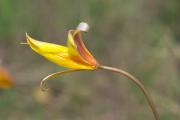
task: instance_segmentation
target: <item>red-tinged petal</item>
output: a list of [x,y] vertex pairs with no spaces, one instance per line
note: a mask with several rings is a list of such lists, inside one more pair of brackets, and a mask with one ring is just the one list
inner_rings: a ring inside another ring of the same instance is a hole
[[88,64],[92,66],[97,67],[98,65],[97,61],[96,60],[91,54],[85,46],[82,40],[80,31],[78,30],[70,30],[68,36],[68,48],[70,49],[70,53],[72,56],[76,56],[73,58],[77,58],[77,56],[79,56],[78,58],[82,58],[80,59],[78,60],[84,61]]

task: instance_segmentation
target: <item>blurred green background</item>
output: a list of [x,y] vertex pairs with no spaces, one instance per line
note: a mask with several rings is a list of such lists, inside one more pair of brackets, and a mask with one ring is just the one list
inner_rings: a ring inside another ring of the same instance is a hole
[[42,78],[51,73],[65,69],[51,63],[35,53],[27,45],[20,45],[21,42],[25,42],[25,32],[28,32],[31,36],[39,40],[66,45],[67,31],[75,27],[82,21],[88,22],[90,26],[90,31],[83,35],[85,40],[86,45],[100,63],[121,68],[131,73],[140,79],[144,84],[151,94],[159,112],[162,120],[180,120],[180,38],[180,0],[84,0],[6,0],[0,0],[0,55],[1,65],[7,68],[12,75],[16,84],[12,89],[0,89],[0,120],[154,120],[153,116],[140,90],[132,83],[122,76],[109,72],[99,70],[91,72],[80,72],[69,74],[48,82],[52,90],[47,93],[41,93],[39,89],[39,84]]

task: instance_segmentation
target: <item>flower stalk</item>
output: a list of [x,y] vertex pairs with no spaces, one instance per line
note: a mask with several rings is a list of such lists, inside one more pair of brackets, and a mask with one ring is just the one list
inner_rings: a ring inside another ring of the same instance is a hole
[[129,73],[121,69],[116,68],[107,66],[101,66],[98,68],[102,69],[114,72],[119,73],[124,76],[128,78],[130,79],[128,80],[130,80],[138,86],[143,93],[152,111],[154,116],[155,120],[160,120],[160,118],[155,106],[154,102],[152,100],[150,95],[147,90],[146,90],[144,86],[140,81],[141,80],[139,80]]

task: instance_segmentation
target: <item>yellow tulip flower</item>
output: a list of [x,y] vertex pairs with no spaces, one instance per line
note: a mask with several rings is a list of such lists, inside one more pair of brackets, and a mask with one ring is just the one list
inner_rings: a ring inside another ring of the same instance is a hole
[[147,101],[151,108],[153,113],[156,120],[159,120],[159,116],[156,109],[155,110],[155,106],[143,84],[136,78],[127,72],[123,70],[112,67],[104,66],[99,64],[96,60],[91,54],[85,46],[82,40],[81,35],[81,31],[86,31],[90,28],[89,27],[87,23],[82,22],[79,25],[76,30],[69,30],[68,34],[67,45],[68,46],[63,46],[55,44],[44,42],[39,41],[32,38],[27,34],[26,35],[27,41],[28,42],[24,44],[27,44],[36,52],[46,58],[50,61],[56,64],[64,67],[71,68],[71,69],[58,72],[49,75],[42,80],[41,83],[40,88],[41,86],[42,90],[47,90],[45,86],[45,82],[51,78],[54,78],[60,75],[67,73],[84,70],[88,70],[103,69],[116,72],[121,74],[125,76],[135,83],[142,91],[147,100]]
[[63,46],[55,44],[44,42],[39,41],[32,38],[27,34],[26,33],[27,41],[27,42],[34,51],[43,56],[52,62],[65,67],[75,69],[96,69],[98,66],[98,64],[94,57],[91,54],[87,49],[84,44],[81,37],[81,29],[77,29],[75,30],[69,30],[68,35],[67,46]]

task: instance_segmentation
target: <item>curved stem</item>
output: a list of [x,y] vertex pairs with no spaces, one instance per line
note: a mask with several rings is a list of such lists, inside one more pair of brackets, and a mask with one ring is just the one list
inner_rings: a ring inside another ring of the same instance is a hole
[[123,70],[117,68],[105,66],[100,66],[99,68],[115,72],[119,73],[125,76],[131,80],[133,82],[140,88],[144,95],[147,100],[148,103],[152,111],[155,118],[155,120],[160,120],[159,114],[158,113],[152,100],[149,93],[147,91],[144,86],[139,80],[129,73]]
[[82,71],[84,69],[71,69],[62,71],[54,73],[53,73],[49,75],[44,78],[43,79],[40,84],[40,87],[42,91],[47,91],[48,89],[46,86],[46,84],[47,80],[51,79],[64,74],[78,71]]

